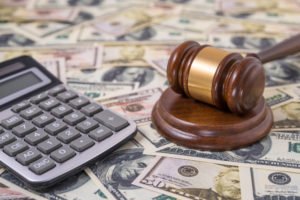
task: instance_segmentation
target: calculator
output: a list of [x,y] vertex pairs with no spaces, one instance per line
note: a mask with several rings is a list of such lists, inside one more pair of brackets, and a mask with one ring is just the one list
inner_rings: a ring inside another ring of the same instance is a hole
[[83,95],[78,93],[65,85],[45,69],[42,65],[29,56],[22,56],[0,63],[0,164],[13,173],[29,186],[36,188],[46,188],[80,171],[89,163],[104,156],[134,136],[136,132],[136,125],[133,121],[110,110]]

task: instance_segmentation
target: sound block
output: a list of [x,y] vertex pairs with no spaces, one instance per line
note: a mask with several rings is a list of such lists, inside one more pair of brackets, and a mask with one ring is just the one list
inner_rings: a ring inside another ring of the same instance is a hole
[[263,98],[261,98],[255,108],[247,114],[242,116],[220,110],[207,104],[188,98],[176,93],[172,89],[168,88],[162,95],[154,107],[152,113],[152,120],[159,133],[169,140],[177,144],[196,149],[216,151],[230,150],[246,146],[256,142],[268,134],[272,126],[273,121],[273,117],[271,109],[266,104]]

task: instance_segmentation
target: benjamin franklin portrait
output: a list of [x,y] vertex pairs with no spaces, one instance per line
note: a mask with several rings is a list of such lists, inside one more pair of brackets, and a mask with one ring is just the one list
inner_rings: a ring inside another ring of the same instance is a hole
[[266,79],[266,86],[274,86],[279,85],[290,84],[298,82],[300,82],[300,68],[294,64],[289,62],[283,61],[274,61],[276,62],[272,62],[264,64],[264,67]]
[[154,78],[154,71],[152,68],[148,67],[139,67],[123,66],[120,66],[112,68],[105,73],[103,74],[102,79],[101,81],[114,82],[125,82],[129,83],[138,82],[140,87],[144,86],[151,82]]
[[270,136],[267,136],[258,142],[244,148],[241,148],[236,150],[224,152],[224,155],[229,156],[229,160],[248,162],[250,163],[262,157],[268,153],[272,145],[272,142]]
[[109,185],[115,188],[126,190],[127,189],[133,189],[138,188],[131,184],[140,173],[145,169],[153,156],[143,155],[143,149],[139,148],[136,149],[132,149],[120,150],[113,153],[104,159],[96,163],[93,170],[97,176],[104,185]]

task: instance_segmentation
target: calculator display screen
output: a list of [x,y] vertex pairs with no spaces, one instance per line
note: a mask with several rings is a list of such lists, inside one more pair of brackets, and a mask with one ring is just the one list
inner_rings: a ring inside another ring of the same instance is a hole
[[37,77],[33,72],[29,72],[24,74],[23,74],[20,76],[15,77],[4,82],[0,84],[0,99],[4,97],[8,96],[26,88],[41,82],[43,81]]
[[3,104],[8,104],[11,102],[20,98],[23,100],[22,97],[29,94],[34,92],[51,83],[51,79],[45,74],[42,71],[35,67],[31,67],[31,68],[18,72],[4,78],[0,79],[0,109]]

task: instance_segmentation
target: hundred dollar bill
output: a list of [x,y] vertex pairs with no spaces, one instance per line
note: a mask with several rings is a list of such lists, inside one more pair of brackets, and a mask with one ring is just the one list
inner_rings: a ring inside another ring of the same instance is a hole
[[64,83],[66,83],[66,63],[64,58],[58,58],[46,59],[47,58],[39,60],[37,61],[39,62],[51,73]]
[[145,123],[151,121],[151,115],[152,109],[157,100],[159,99],[162,93],[162,89],[158,88],[152,88],[154,89],[139,90],[141,91],[134,92],[119,96],[112,97],[105,99],[100,98],[102,99],[96,100],[100,103],[116,112],[117,112],[132,119],[133,120],[137,123]]
[[272,131],[270,134],[260,141],[250,146],[230,151],[214,152],[191,149],[184,147],[176,145],[159,150],[155,152],[152,152],[147,149],[146,153],[150,155],[156,155],[161,156],[178,158],[199,161],[211,162],[219,164],[223,164],[243,166],[259,168],[295,172],[300,173],[300,161],[298,149],[300,138],[300,132],[296,130],[294,131]]
[[152,66],[160,73],[165,76],[167,76],[167,69],[168,59],[166,56],[165,58],[155,59],[149,59],[148,61],[150,65],[151,63],[151,67]]
[[202,34],[198,32],[188,31],[160,25],[149,25],[136,30],[127,34],[117,37],[117,40],[122,41],[150,41],[154,43],[160,43],[168,41],[168,43],[177,43],[177,41],[188,40],[188,39],[192,40],[196,40],[202,42],[206,42],[208,41],[208,37],[206,34]]
[[68,86],[69,86],[78,92],[80,92],[85,95],[91,98],[100,98],[107,97],[122,93],[126,93],[130,92],[136,88],[138,84],[132,83],[118,83],[98,82],[84,82],[68,81]]
[[108,33],[115,36],[121,36],[131,31],[149,24],[167,15],[175,14],[180,12],[181,8],[177,6],[162,6],[159,4],[149,4],[148,6],[144,5],[144,6],[133,6],[126,8],[108,16],[103,18],[95,22],[94,26],[98,29],[105,33]]
[[66,70],[78,69],[93,68],[97,68],[101,66],[102,62],[102,53],[103,47],[99,45],[79,45],[73,46],[72,44],[67,46],[57,47],[31,47],[19,49],[4,49],[0,50],[0,60],[4,60],[12,58],[17,56],[24,55],[30,55],[38,60],[42,59],[61,58],[65,59],[66,63]]
[[162,194],[141,188],[136,186],[132,184],[133,180],[148,166],[153,159],[153,156],[143,154],[143,148],[136,140],[132,140],[105,158],[101,160],[99,160],[87,170],[88,174],[101,186],[104,186],[109,193],[110,194],[109,199],[126,200],[137,200],[141,199],[150,200],[162,199],[163,200],[174,199]]
[[146,50],[144,46],[138,45],[124,45],[122,46],[105,46],[104,50],[103,63],[107,64],[120,65],[125,64],[129,64],[133,66],[140,66],[147,65],[147,64],[144,59],[145,53]]
[[285,102],[290,101],[293,99],[293,96],[290,95],[286,93],[282,90],[275,88],[266,88],[263,95],[267,104],[270,106],[274,106],[274,105],[278,106]]
[[300,191],[299,187],[300,175],[299,173],[295,173],[277,170],[269,170],[250,168],[241,168],[242,180],[244,180],[242,183],[242,190],[246,197],[254,197],[250,198],[255,200],[276,199],[280,199],[284,200],[293,199],[300,199]]
[[138,83],[138,87],[160,87],[166,84],[166,78],[160,75],[157,71],[150,67],[139,66],[121,65],[111,67],[102,67],[96,70],[73,70],[67,72],[67,76],[70,81],[95,82],[103,82],[124,83]]
[[44,198],[40,197],[25,190],[19,187],[12,184],[4,179],[0,178],[0,200],[47,200]]
[[82,26],[81,25],[78,29],[80,30],[77,40],[77,42],[87,42],[102,41],[106,41],[115,42],[116,38],[116,36],[111,35],[107,33],[104,33],[97,29],[94,25],[90,24]]
[[165,138],[158,133],[155,128],[152,122],[150,123],[149,123],[141,125],[138,126],[139,134],[137,134],[136,138],[144,147],[148,149],[152,149],[154,151],[173,145],[174,144],[170,142]]
[[[0,28],[0,47],[11,47],[22,46],[35,45],[36,43],[36,41],[23,35],[12,30],[1,30]],[[1,9],[0,11],[1,13]]]
[[30,21],[34,20],[41,21],[57,21],[72,22],[77,17],[79,10],[74,8],[58,9],[48,9],[50,8],[42,9],[36,9],[28,11],[28,9],[22,8],[17,8],[19,9],[15,9],[13,13],[9,16],[9,20],[14,21]]
[[290,84],[294,84],[300,81],[300,65],[299,58],[294,58],[296,59],[287,59],[270,62],[263,65],[265,71],[266,81],[266,86],[269,87],[285,85]]
[[235,166],[220,165],[212,163],[199,162],[180,159],[158,157],[150,166],[143,171],[133,183],[138,186],[161,193],[172,196],[179,199],[198,200],[240,200],[242,196],[241,191],[239,168]]
[[127,64],[133,66],[139,66],[148,65],[146,61],[150,59],[164,58],[168,58],[171,52],[174,48],[176,46],[172,45],[164,45],[160,44],[154,45],[129,44],[128,44],[124,45],[107,45],[104,47],[104,51],[103,62],[105,65],[120,65]]
[[229,34],[210,34],[209,37],[209,42],[214,46],[221,47],[221,48],[242,49],[262,49],[273,46],[275,44],[281,40],[278,38],[274,38],[274,36],[270,35],[265,36],[253,35],[249,35],[237,34],[233,35]]
[[288,94],[295,97],[298,100],[300,100],[300,84],[296,84],[294,85],[290,85],[284,86],[279,88],[279,90],[283,91]]
[[31,193],[35,194],[35,196],[38,196],[43,199],[45,198],[51,200],[83,200],[87,199],[92,200],[102,200],[108,198],[104,194],[90,178],[85,172],[83,172],[73,176],[54,186],[46,189],[37,191],[27,187],[25,184],[15,177],[11,172],[5,171],[0,176],[1,178],[6,180],[12,184],[24,189]]
[[273,109],[273,113],[274,119],[273,128],[276,129],[300,129],[300,101],[291,101],[293,102],[288,102],[280,106]]
[[21,31],[26,32],[29,34],[36,36],[40,38],[45,37],[58,31],[66,28],[70,26],[70,25],[65,23],[59,22],[48,21],[44,22],[36,21],[34,22],[33,22],[21,24],[18,26],[16,27]]
[[[39,43],[45,45],[59,45],[57,44],[63,45],[76,44],[80,33],[80,29],[75,29],[77,28],[71,29],[69,29],[67,28],[62,30],[46,36],[40,39]],[[96,54],[95,54],[95,55],[99,56]]]

